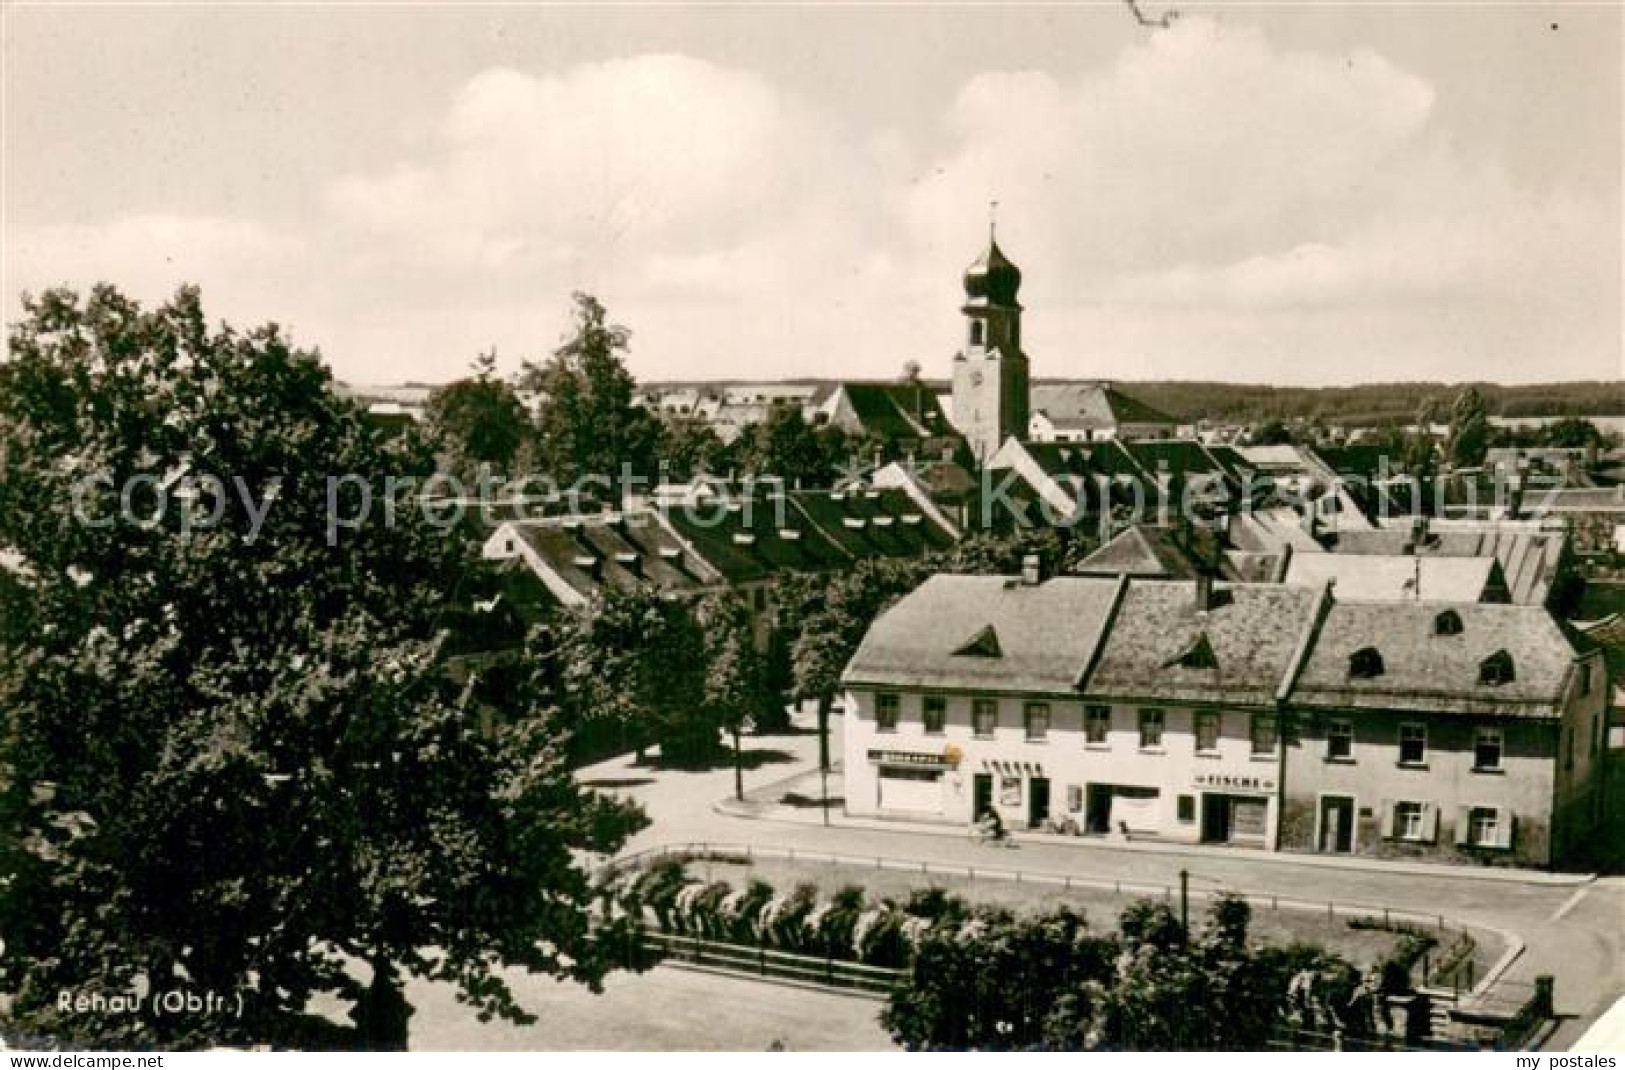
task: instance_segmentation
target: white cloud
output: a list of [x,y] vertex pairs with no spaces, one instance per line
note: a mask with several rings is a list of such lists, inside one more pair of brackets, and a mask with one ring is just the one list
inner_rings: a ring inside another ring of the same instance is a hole
[[893,375],[909,358],[942,375],[958,332],[958,273],[984,240],[986,200],[1001,200],[1001,241],[1026,270],[1027,338],[1039,373],[1291,380],[1609,374],[1597,364],[1619,354],[1618,206],[1520,188],[1483,161],[1462,158],[1436,117],[1434,87],[1378,54],[1281,51],[1255,28],[1191,17],[1128,46],[1108,65],[1063,76],[1024,71],[975,74],[927,129],[856,130],[760,75],[674,54],[628,57],[541,74],[499,67],[469,78],[397,161],[335,177],[312,195],[317,208],[297,227],[244,219],[135,214],[99,227],[36,228],[8,236],[7,270],[26,286],[90,278],[201,283],[218,315],[293,320],[303,341],[320,344],[344,375],[367,379],[451,377],[493,343],[514,363],[553,345],[572,289],[595,291],[633,331],[637,375]]

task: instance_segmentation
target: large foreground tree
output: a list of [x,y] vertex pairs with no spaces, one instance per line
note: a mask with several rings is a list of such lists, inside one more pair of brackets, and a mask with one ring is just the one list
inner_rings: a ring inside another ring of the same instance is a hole
[[[11,994],[10,1028],[87,1044],[188,1046],[228,1044],[403,1046],[407,1039],[406,974],[450,982],[479,1015],[528,1021],[498,972],[511,965],[596,985],[608,966],[606,934],[592,925],[582,851],[611,851],[637,816],[574,785],[551,713],[520,697],[496,723],[476,716],[468,689],[446,672],[445,620],[470,589],[463,547],[409,502],[361,520],[363,488],[433,473],[426,449],[382,444],[353,405],[334,396],[327,370],[269,326],[245,332],[209,326],[194,290],[150,312],[105,287],[83,299],[65,291],[26,300],[0,374],[0,554],[11,577],[0,590],[0,833],[8,879],[0,880],[0,989]],[[177,991],[221,1000],[189,1014],[83,1015],[60,1007],[58,997]],[[307,1013],[317,995],[347,1000],[354,1025],[341,1035]]]

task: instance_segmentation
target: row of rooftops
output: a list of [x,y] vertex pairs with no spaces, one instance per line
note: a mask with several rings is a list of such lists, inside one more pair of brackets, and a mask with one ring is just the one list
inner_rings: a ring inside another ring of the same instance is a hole
[[782,491],[694,501],[662,508],[644,507],[619,512],[505,521],[486,539],[483,555],[489,559],[522,561],[560,602],[583,602],[597,590],[650,586],[673,593],[756,583],[786,572],[821,572],[844,568],[862,559],[914,557],[951,545],[955,536],[903,489],[855,488],[843,491]]
[[1354,602],[1334,597],[1330,588],[1067,576],[1034,583],[1012,578],[943,574],[931,578],[877,619],[845,671],[848,686],[1077,697],[1084,700],[1383,709],[1543,718],[1560,717],[1579,660],[1595,654],[1595,646],[1536,605]]
[[1544,604],[1565,565],[1566,534],[1531,523],[1439,521],[1390,527],[1339,529],[1315,532],[1298,515],[1260,509],[1226,517],[1213,528],[1136,524],[1123,529],[1077,566],[1080,573],[1091,575],[1127,574],[1151,578],[1190,579],[1205,567],[1230,580],[1315,585],[1334,580],[1341,596],[1377,600],[1508,601],[1523,604]]

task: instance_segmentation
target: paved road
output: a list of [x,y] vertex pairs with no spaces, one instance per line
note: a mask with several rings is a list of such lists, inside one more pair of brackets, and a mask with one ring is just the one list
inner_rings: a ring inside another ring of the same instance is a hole
[[[1333,868],[1255,857],[1230,857],[1220,848],[1197,857],[1115,848],[1106,844],[1028,843],[997,856],[998,866],[1103,879],[1174,883],[1182,867],[1207,880],[1243,890],[1311,900],[1357,901],[1426,913],[1442,913],[1459,921],[1514,932],[1527,947],[1505,976],[1526,983],[1542,972],[1555,975],[1558,1011],[1567,1019],[1548,1047],[1565,1048],[1625,990],[1625,880],[1611,879],[1573,886],[1497,881],[1474,876],[1471,870],[1442,867],[1438,876],[1374,868]],[[669,771],[640,768],[628,756],[582,770],[583,782],[635,798],[648,810],[653,823],[628,845],[628,850],[688,841],[749,844],[902,858],[950,864],[986,864],[989,851],[957,835],[812,825],[737,817],[717,812],[713,804],[732,793],[732,770]],[[816,759],[816,736],[803,733],[747,740],[747,790],[806,771]]]

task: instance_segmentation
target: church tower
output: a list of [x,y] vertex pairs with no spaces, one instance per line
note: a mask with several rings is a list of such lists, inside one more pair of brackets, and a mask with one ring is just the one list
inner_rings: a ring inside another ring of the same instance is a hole
[[1011,435],[1024,440],[1028,433],[1030,393],[1028,361],[1021,349],[1020,328],[1022,307],[1016,298],[1021,282],[1021,271],[1000,251],[991,227],[988,250],[966,270],[964,277],[965,302],[962,308],[966,332],[964,347],[954,359],[952,394],[955,421],[979,464],[985,464]]

